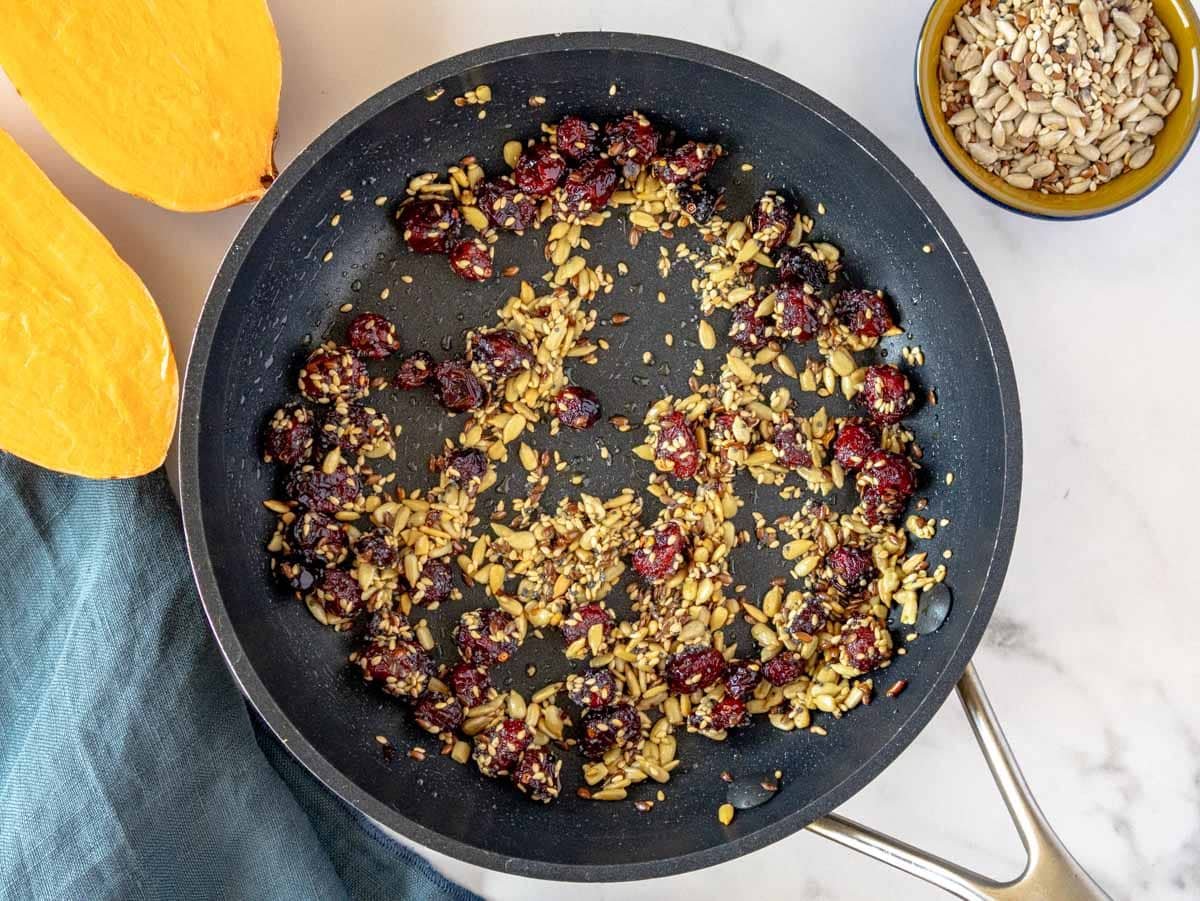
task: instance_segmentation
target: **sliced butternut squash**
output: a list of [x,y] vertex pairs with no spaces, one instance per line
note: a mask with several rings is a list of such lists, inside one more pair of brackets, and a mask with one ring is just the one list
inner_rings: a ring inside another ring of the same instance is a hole
[[161,315],[142,282],[95,227],[55,186],[9,135],[0,130],[0,448],[48,469],[94,478],[141,476],[162,464],[173,434],[178,402],[178,379],[175,361]]
[[0,64],[47,130],[79,162],[112,186],[174,211],[206,211],[260,198],[276,174],[273,158],[281,82],[281,54],[273,23],[264,0],[0,0]]

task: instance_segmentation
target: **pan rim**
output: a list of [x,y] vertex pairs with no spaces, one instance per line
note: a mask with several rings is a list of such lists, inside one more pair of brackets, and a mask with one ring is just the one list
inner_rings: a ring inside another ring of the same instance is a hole
[[[980,272],[962,238],[933,196],[902,161],[865,127],[825,99],[787,77],[736,55],[672,38],[615,32],[574,32],[519,38],[467,51],[424,68],[379,91],[334,122],[286,167],[244,222],[228,250],[210,288],[190,347],[181,400],[178,473],[182,516],[191,567],[205,613],[223,655],[242,693],[288,750],[333,793],[372,820],[422,846],[466,862],[513,875],[562,881],[611,882],[663,877],[708,867],[747,854],[791,835],[843,803],[873,780],[911,743],[945,701],[978,646],[995,606],[1011,556],[1018,517],[1022,468],[1022,439],[1016,377],[999,317]],[[248,252],[278,208],[318,162],[358,128],[399,99],[471,68],[533,53],[605,50],[663,55],[726,72],[798,103],[851,139],[881,167],[922,211],[953,259],[981,320],[999,390],[1004,443],[999,525],[978,602],[962,635],[924,699],[894,731],[891,740],[834,788],[776,822],[722,844],[676,856],[617,865],[573,864],[505,855],[473,846],[429,829],[364,792],[316,749],[284,714],[253,669],[228,618],[209,554],[203,524],[199,470],[200,409],[207,364],[220,316]]]

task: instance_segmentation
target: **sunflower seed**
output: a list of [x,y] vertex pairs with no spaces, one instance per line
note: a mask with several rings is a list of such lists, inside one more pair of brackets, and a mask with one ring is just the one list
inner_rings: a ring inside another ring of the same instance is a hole
[[1026,173],[1035,179],[1044,178],[1052,174],[1055,170],[1055,165],[1053,161],[1048,159],[1042,159],[1030,166]]
[[1161,132],[1165,124],[1164,120],[1161,116],[1155,115],[1150,115],[1138,122],[1135,129],[1138,133],[1152,136]]
[[947,121],[950,126],[955,127],[971,123],[976,119],[978,115],[973,107],[968,106],[961,109],[952,115]]
[[1110,14],[1110,19],[1119,30],[1129,38],[1135,40],[1141,36],[1141,27],[1128,13],[1120,9],[1114,9]]
[[1160,100],[1152,94],[1146,94],[1142,96],[1141,101],[1150,111],[1160,116],[1166,116],[1169,112]]
[[1161,50],[1162,58],[1173,72],[1178,70],[1179,64],[1178,52],[1174,44],[1169,41],[1162,43]]
[[1085,115],[1076,102],[1062,95],[1056,95],[1051,100],[1051,104],[1052,108],[1063,116],[1080,119]]
[[1129,160],[1129,168],[1134,170],[1142,168],[1149,162],[1155,151],[1155,145],[1149,144],[1132,153]]
[[985,166],[990,166],[998,160],[999,156],[998,152],[992,147],[980,142],[973,142],[968,145],[968,150],[973,158],[978,162]]
[[1087,34],[1096,45],[1102,45],[1104,41],[1104,31],[1099,16],[1099,11],[1095,0],[1080,0],[1079,9]]
[[1123,129],[1115,132],[1107,138],[1098,146],[1101,153],[1107,156],[1127,138],[1127,132]]
[[1124,140],[1105,155],[1105,160],[1111,163],[1115,160],[1121,160],[1130,149],[1131,145],[1128,140]]

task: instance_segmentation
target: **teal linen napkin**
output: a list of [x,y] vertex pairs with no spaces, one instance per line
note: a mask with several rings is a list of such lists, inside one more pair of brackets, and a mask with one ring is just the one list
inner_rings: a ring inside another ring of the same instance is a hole
[[322,787],[284,750],[266,728],[254,722],[212,639],[191,579],[177,509],[163,471],[135,480],[96,482],[49,473],[0,453],[0,889],[5,899],[373,899],[474,899]]

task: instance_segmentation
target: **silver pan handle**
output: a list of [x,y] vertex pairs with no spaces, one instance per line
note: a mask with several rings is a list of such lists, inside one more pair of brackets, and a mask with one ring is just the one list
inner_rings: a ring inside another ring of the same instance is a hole
[[1106,901],[1109,897],[1074,859],[1052,829],[1032,795],[989,702],[976,669],[969,663],[957,686],[958,693],[975,736],[1026,849],[1028,859],[1022,874],[1010,881],[1002,883],[835,814],[817,820],[807,827],[810,831],[883,862],[965,899],[1006,899],[1012,901]]

